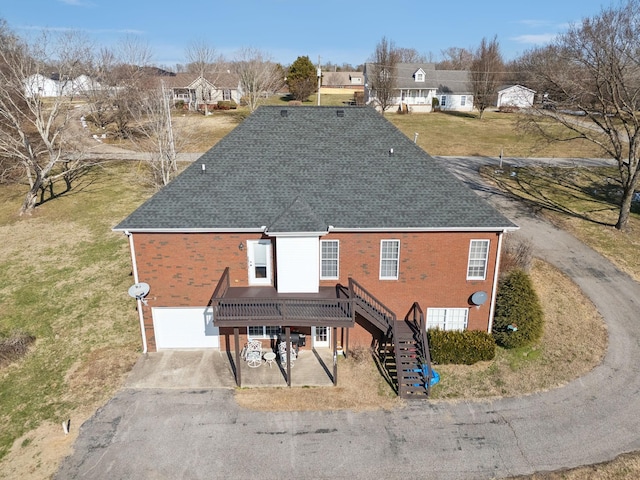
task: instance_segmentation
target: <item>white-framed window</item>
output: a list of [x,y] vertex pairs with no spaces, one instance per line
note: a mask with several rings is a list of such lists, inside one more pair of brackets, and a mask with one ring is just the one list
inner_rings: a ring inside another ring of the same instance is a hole
[[424,73],[422,72],[417,72],[415,76],[415,81],[418,82],[424,82]]
[[467,99],[466,95],[462,95],[461,98],[460,102],[461,106],[465,106],[466,104],[466,99]]
[[339,279],[339,240],[321,240],[320,251],[320,279]]
[[467,280],[483,280],[486,278],[486,274],[490,240],[471,240],[470,243],[467,276]]
[[442,95],[440,101],[440,105],[441,107],[445,107],[446,105],[446,99],[447,99],[446,95]]
[[247,334],[250,339],[273,339],[277,338],[280,331],[280,326],[249,326],[247,329]]
[[400,240],[381,240],[380,257],[380,280],[394,280],[398,279],[399,268]]
[[462,331],[466,329],[468,324],[468,308],[428,308],[426,316],[427,320],[427,329],[454,330]]
[[223,100],[226,101],[230,101],[232,98],[230,89],[224,89],[223,92]]

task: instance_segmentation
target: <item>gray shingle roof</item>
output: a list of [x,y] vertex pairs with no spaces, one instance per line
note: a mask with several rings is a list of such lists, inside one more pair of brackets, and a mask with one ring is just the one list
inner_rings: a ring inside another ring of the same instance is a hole
[[[471,94],[473,89],[471,85],[470,72],[465,70],[437,70],[434,63],[400,63],[396,65],[396,89],[436,89],[438,94]],[[425,75],[423,82],[416,82],[414,75],[421,68]],[[368,69],[372,69],[374,64],[367,64]]]
[[259,229],[264,225],[271,232],[323,232],[330,226],[343,229],[418,229],[468,229],[491,230],[515,227],[512,223],[454,177],[381,115],[370,107],[284,107],[266,106],[260,108],[181,174],[116,226],[115,230],[226,230]]

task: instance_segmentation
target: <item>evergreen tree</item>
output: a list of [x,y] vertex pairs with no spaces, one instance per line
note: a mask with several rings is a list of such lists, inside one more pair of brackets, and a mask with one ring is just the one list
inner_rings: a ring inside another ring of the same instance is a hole
[[497,344],[505,348],[516,348],[532,344],[541,337],[543,329],[543,314],[538,297],[532,285],[529,275],[522,270],[514,269],[499,283],[493,327],[493,334]]
[[293,62],[289,68],[286,81],[291,94],[295,100],[304,101],[308,100],[308,97],[317,91],[317,73],[316,68],[310,60],[308,56],[300,56]]

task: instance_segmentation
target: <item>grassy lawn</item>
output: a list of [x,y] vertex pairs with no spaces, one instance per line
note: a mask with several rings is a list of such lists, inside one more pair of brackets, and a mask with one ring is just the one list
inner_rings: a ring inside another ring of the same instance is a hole
[[425,114],[412,114],[404,115],[389,111],[384,116],[395,125],[412,140],[418,132],[417,144],[432,155],[453,156],[481,156],[498,157],[502,151],[505,157],[563,157],[598,158],[603,154],[591,144],[585,141],[550,145],[541,138],[522,131],[518,128],[519,115],[512,113],[502,113],[486,111],[481,121],[475,113],[451,113],[437,112]]
[[[139,328],[136,322],[135,304],[125,293],[132,282],[130,258],[127,243],[121,234],[114,233],[109,230],[149,193],[135,185],[136,165],[128,164],[95,169],[82,179],[72,193],[43,204],[32,217],[16,217],[24,188],[0,186],[0,233],[3,243],[0,253],[0,335],[7,336],[19,330],[35,336],[36,342],[27,356],[0,371],[0,457],[5,456],[16,439],[26,434],[20,441],[20,448],[27,450],[38,440],[37,426],[56,424],[56,438],[61,430],[60,422],[72,417],[73,429],[114,393],[140,352]],[[44,469],[54,448],[31,448],[35,453],[25,467],[37,473],[41,465]]]
[[627,233],[614,229],[619,210],[616,204],[620,189],[616,168],[542,167],[522,168],[498,170],[486,167],[482,172],[483,176],[496,184],[499,188],[526,203],[532,208],[539,211],[548,219],[560,227],[568,231],[585,243],[606,257],[620,269],[640,282],[640,258],[637,253],[640,247],[640,239],[637,234],[640,229],[640,204],[633,205]]

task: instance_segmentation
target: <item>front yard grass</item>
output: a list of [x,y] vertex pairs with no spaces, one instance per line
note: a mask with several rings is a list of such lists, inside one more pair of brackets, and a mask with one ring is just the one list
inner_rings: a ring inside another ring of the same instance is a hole
[[414,139],[414,133],[418,134],[416,143],[431,155],[444,156],[479,156],[498,157],[502,153],[504,157],[583,158],[598,158],[603,156],[602,151],[589,142],[580,141],[550,144],[541,137],[523,131],[518,128],[520,114],[486,111],[482,120],[478,119],[476,113],[447,113],[443,112],[400,114],[390,111],[385,114],[386,118],[403,132],[409,139]]
[[[148,194],[135,184],[136,169],[130,164],[97,167],[81,180],[71,193],[41,205],[33,216],[20,218],[16,215],[25,189],[15,186],[0,186],[0,236],[3,240],[0,254],[0,335],[7,337],[18,331],[36,336],[35,343],[23,358],[0,370],[0,459],[7,454],[16,440],[20,439],[13,452],[22,453],[15,462],[0,468],[0,477],[46,477],[52,461],[57,465],[61,451],[68,449],[81,423],[114,393],[137,358],[140,350],[139,329],[135,319],[135,305],[125,293],[132,282],[128,245],[123,236],[109,230]],[[53,438],[60,438],[61,422],[71,418],[73,435],[58,445],[46,444]],[[54,435],[41,434],[38,428],[53,428]]]

